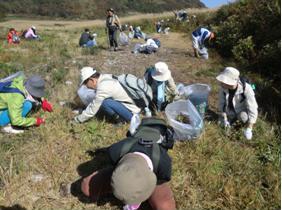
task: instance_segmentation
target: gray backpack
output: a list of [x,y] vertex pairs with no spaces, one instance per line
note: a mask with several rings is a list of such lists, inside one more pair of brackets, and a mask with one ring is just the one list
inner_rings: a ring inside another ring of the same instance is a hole
[[121,85],[127,93],[129,96],[139,108],[144,109],[145,107],[149,107],[150,104],[152,100],[153,96],[151,87],[147,84],[145,80],[137,77],[131,74],[123,74],[119,76],[113,76],[114,79],[118,80]]

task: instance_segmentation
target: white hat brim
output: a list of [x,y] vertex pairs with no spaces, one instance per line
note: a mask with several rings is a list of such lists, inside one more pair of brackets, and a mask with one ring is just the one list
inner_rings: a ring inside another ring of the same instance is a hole
[[216,77],[216,78],[218,81],[228,85],[231,85],[232,86],[237,84],[238,80],[231,79],[223,74],[221,74]]
[[167,81],[170,77],[171,79],[171,72],[172,71],[168,70],[162,74],[157,74],[157,71],[156,70],[152,72],[152,78],[158,81]]

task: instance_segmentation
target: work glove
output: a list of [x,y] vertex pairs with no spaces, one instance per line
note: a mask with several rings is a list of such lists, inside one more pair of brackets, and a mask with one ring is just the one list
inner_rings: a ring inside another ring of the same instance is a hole
[[79,120],[79,115],[78,115],[73,118],[73,122],[78,124],[82,122]]
[[42,108],[44,111],[51,112],[53,111],[52,104],[50,103],[45,99],[42,101]]
[[244,135],[247,140],[251,140],[252,138],[252,129],[250,128],[246,128],[244,131]]
[[43,118],[37,117],[36,120],[36,126],[40,126],[40,125],[45,123],[45,120]]
[[224,120],[223,125],[225,129],[229,129],[231,126],[230,127],[230,122],[228,120]]
[[150,109],[147,107],[145,109],[145,116],[148,117],[152,117],[152,113]]
[[137,210],[140,206],[140,204],[134,204],[130,205],[128,204],[124,206],[123,205],[123,210]]

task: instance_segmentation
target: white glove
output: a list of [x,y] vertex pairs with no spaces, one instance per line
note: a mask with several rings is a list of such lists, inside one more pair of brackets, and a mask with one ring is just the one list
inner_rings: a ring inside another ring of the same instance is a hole
[[152,117],[152,114],[149,108],[147,106],[145,109],[145,116],[148,117]]
[[73,118],[73,122],[78,123],[78,124],[82,122],[79,120],[79,115],[78,115]]
[[224,128],[229,129],[231,127],[229,121],[228,120],[224,120]]
[[244,136],[245,136],[247,140],[251,140],[252,138],[252,129],[250,128],[246,128],[244,131]]

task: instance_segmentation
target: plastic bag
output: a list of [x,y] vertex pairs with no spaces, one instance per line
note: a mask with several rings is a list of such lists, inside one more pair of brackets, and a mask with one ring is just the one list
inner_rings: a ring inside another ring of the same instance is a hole
[[199,48],[198,51],[199,54],[202,58],[207,60],[209,58],[208,51],[206,47],[201,47],[203,48]]
[[[201,135],[204,126],[203,121],[203,120],[199,114],[195,107],[190,101],[191,100],[180,100],[169,104],[168,104],[165,110],[165,113],[169,123],[173,128],[175,132],[174,137],[175,140],[189,140],[197,138]],[[189,116],[189,120],[190,122],[189,124],[183,123],[179,121],[176,120],[177,118],[181,113],[185,113],[185,115]]]
[[121,45],[128,45],[129,43],[129,39],[127,35],[123,32],[120,32],[119,37],[119,41]]
[[94,89],[90,89],[85,86],[86,85],[82,85],[77,91],[77,93],[82,102],[85,106],[87,106],[92,102],[94,101],[96,95],[96,91]]
[[203,119],[205,114],[205,113],[208,108],[208,99],[209,93],[211,89],[209,85],[197,83],[195,84],[194,84],[184,87],[185,95],[186,99],[189,99],[193,104],[196,108],[202,117]]

